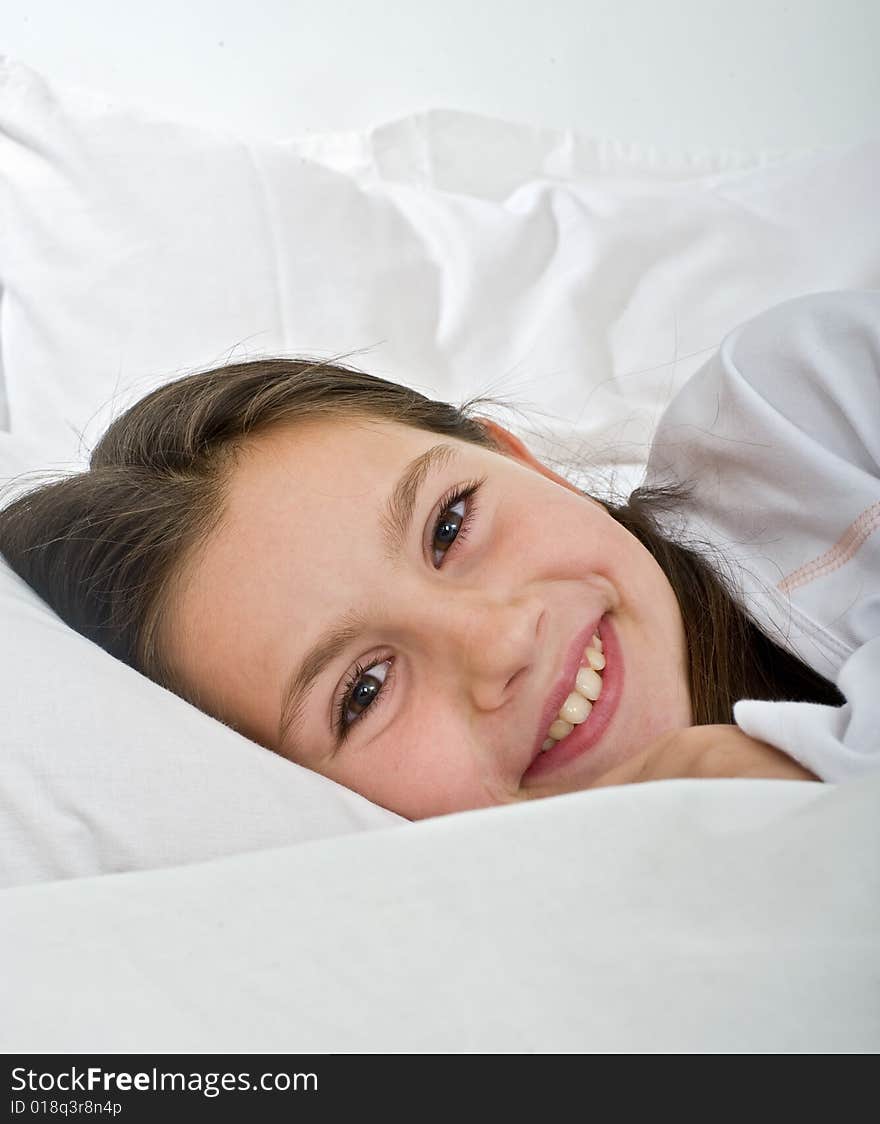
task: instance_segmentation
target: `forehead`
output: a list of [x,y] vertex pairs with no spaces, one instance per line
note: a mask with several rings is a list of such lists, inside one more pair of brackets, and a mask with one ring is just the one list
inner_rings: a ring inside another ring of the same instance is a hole
[[[315,419],[277,427],[247,439],[236,450],[229,463],[221,516],[210,536],[196,550],[180,571],[177,595],[192,605],[191,591],[199,586],[204,593],[222,588],[244,576],[247,568],[261,570],[265,576],[283,577],[294,560],[314,569],[321,559],[333,558],[352,549],[352,530],[360,527],[357,543],[369,542],[359,517],[373,515],[383,507],[404,468],[438,443],[483,454],[491,451],[450,436],[377,418],[346,417],[338,419]],[[196,598],[203,610],[205,595]]]
[[286,569],[294,562],[313,570],[321,561],[351,550],[352,531],[357,530],[357,541],[364,545],[370,537],[361,518],[380,512],[405,466],[437,443],[462,444],[433,432],[382,420],[348,418],[300,423],[267,431],[243,445],[233,461],[226,484],[221,520],[198,559],[201,578],[209,568],[211,582],[223,584],[222,575],[245,565],[268,571],[274,561]]
[[291,473],[299,483],[318,482],[328,485],[357,479],[351,473],[365,470],[390,473],[407,457],[441,439],[438,434],[379,418],[346,416],[337,419],[321,418],[277,426],[247,439],[239,448],[229,480],[229,498],[257,480],[264,486],[276,475],[278,482],[290,483]]
[[[442,438],[434,433],[382,419],[347,417],[336,419],[314,419],[282,425],[249,437],[236,447],[228,462],[221,516],[207,540],[198,545],[178,573],[175,596],[188,619],[195,604],[201,610],[210,592],[226,585],[246,565],[266,566],[279,551],[301,553],[306,529],[311,555],[320,554],[325,534],[316,539],[314,521],[307,528],[298,517],[308,505],[311,515],[323,515],[322,507],[334,500],[368,499],[374,507],[391,486],[401,464]],[[320,527],[326,532],[328,525],[322,518]]]

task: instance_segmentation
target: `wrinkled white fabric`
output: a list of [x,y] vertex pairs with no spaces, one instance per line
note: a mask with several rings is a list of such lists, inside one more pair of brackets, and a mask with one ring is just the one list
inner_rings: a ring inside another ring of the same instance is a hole
[[157,384],[192,370],[266,354],[351,355],[349,362],[450,402],[482,393],[503,397],[516,409],[488,411],[524,437],[535,455],[572,465],[576,480],[597,478],[625,490],[641,474],[659,414],[732,328],[785,299],[820,289],[870,287],[879,282],[880,236],[875,197],[880,168],[880,139],[813,152],[679,154],[439,108],[365,130],[271,142],[195,128],[58,87],[15,60],[0,58],[0,270],[4,291],[0,312],[9,430],[40,434],[51,456],[80,463],[111,419]]
[[398,830],[371,832],[168,870],[23,887],[0,893],[0,950],[15,970],[6,974],[0,1046],[4,1051],[389,1052],[878,1052],[880,1040],[880,773],[839,785],[770,780],[668,781],[602,789],[426,821]]
[[691,502],[669,519],[669,531],[716,548],[711,560],[721,563],[740,586],[747,609],[766,634],[838,686],[846,701],[841,707],[789,701],[738,700],[734,708],[735,723],[747,733],[780,748],[826,781],[840,781],[880,769],[880,289],[810,294],[770,309],[727,335],[716,355],[695,375],[664,414],[656,433],[645,482],[692,479],[696,485]]

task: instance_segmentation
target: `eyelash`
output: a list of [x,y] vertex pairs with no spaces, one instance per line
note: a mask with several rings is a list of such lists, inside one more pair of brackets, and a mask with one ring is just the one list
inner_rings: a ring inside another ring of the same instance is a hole
[[[347,722],[345,717],[351,702],[351,696],[360,679],[372,669],[389,660],[389,656],[381,656],[362,666],[359,661],[345,682],[340,700],[336,705],[335,728],[339,745],[345,740],[356,723],[365,715],[375,710],[387,693],[389,678],[394,675],[392,661],[385,679],[371,702],[357,717]],[[485,478],[454,486],[440,499],[438,517],[434,525],[432,539],[436,534],[447,511],[463,500],[467,501],[458,532],[453,542],[443,554],[443,559],[456,550],[467,537],[477,512],[477,495]]]

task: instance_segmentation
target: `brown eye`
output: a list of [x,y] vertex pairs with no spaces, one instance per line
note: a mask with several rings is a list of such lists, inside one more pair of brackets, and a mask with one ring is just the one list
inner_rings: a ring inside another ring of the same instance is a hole
[[432,544],[432,560],[437,567],[441,566],[446,554],[459,545],[465,538],[476,511],[476,495],[484,481],[480,480],[456,489],[441,500],[439,517],[433,529]]
[[[464,498],[456,503],[453,507],[449,507],[443,512],[435,527],[434,534],[434,541],[441,544],[444,555],[457,539],[466,514],[466,504]],[[460,513],[455,509],[460,508]]]
[[352,725],[357,722],[366,710],[375,705],[374,701],[382,692],[383,684],[388,673],[388,667],[391,663],[391,659],[383,659],[367,667],[357,666],[346,684],[337,709],[337,731],[340,737],[344,737]]

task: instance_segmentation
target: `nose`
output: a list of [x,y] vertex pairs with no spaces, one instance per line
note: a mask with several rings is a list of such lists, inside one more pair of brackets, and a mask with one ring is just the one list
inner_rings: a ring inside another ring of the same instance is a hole
[[417,612],[420,645],[438,676],[443,676],[470,698],[478,709],[489,711],[504,705],[511,698],[511,683],[523,672],[535,665],[542,637],[544,610],[540,599],[532,593],[502,594],[489,591],[459,589],[439,603],[433,600],[427,606],[423,600]]

